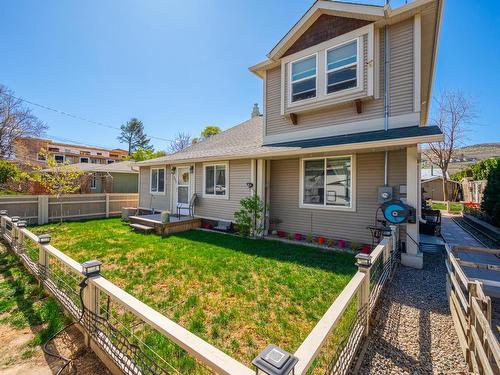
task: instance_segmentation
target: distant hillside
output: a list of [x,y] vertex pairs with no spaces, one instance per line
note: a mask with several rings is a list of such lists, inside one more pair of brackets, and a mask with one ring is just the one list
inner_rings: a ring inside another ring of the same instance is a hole
[[[488,143],[465,146],[456,150],[452,162],[449,166],[449,173],[451,174],[455,172],[460,171],[468,167],[472,164],[478,161],[496,157],[500,157],[500,142],[496,143]],[[423,162],[424,166],[428,166],[429,164],[425,157],[423,157]]]

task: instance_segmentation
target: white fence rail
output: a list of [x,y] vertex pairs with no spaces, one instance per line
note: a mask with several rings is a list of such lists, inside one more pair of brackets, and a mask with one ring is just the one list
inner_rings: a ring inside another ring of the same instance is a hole
[[[24,222],[15,217],[8,217],[5,212],[0,212],[0,234],[24,264],[47,290],[54,295],[75,320],[79,322],[86,335],[87,342],[113,373],[136,374],[165,374],[186,373],[201,374],[210,373],[248,375],[255,374],[253,370],[218,349],[124,291],[99,274],[88,276],[82,265],[52,246],[46,237],[36,235],[27,229]],[[358,254],[358,271],[293,355],[298,359],[294,374],[349,374],[352,370],[354,361],[370,331],[370,320],[382,290],[392,276],[397,260],[395,228],[391,228],[391,236],[386,236],[370,255]]]

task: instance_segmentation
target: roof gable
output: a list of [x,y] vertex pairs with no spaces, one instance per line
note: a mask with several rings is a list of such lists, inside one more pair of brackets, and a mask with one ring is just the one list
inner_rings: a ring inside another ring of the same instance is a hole
[[293,43],[293,44],[283,55],[283,57],[290,55],[328,40],[357,29],[371,23],[371,21],[324,14],[323,14]]

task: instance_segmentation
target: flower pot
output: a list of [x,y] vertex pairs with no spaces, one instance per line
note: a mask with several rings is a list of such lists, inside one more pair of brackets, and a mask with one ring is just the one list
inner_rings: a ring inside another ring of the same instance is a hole
[[346,245],[346,244],[345,240],[338,240],[337,244],[340,249],[344,249]]
[[326,238],[321,236],[319,237],[318,238],[318,244],[320,245],[324,245],[326,240]]
[[162,211],[160,215],[161,219],[161,222],[164,223],[168,223],[169,221],[170,216],[170,212],[168,211]]
[[365,254],[370,254],[370,247],[369,245],[365,245],[361,248],[361,252]]
[[287,237],[286,236],[286,232],[282,230],[278,230],[277,233],[277,235],[281,238]]
[[297,241],[301,241],[302,239],[302,235],[299,233],[295,233],[295,240]]

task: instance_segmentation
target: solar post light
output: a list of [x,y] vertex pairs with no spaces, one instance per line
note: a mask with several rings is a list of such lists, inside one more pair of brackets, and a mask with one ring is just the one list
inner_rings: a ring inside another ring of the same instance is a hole
[[256,368],[256,375],[293,375],[295,366],[298,361],[296,357],[284,350],[274,345],[269,345],[251,362]]
[[14,223],[18,222],[20,218],[19,216],[14,216],[12,217],[11,218],[11,222]]
[[8,215],[8,211],[6,210],[0,210],[0,216],[6,216]]
[[27,222],[23,220],[21,220],[17,222],[16,225],[18,228],[22,228],[26,227]]
[[102,262],[101,262],[97,260],[90,260],[81,264],[84,276],[89,277],[96,276],[100,274]]
[[356,255],[357,262],[358,268],[359,266],[366,267],[370,267],[371,265],[371,256],[368,254],[360,253]]
[[38,237],[38,243],[42,245],[46,245],[50,243],[51,239],[51,236],[48,234],[43,234],[39,236]]

